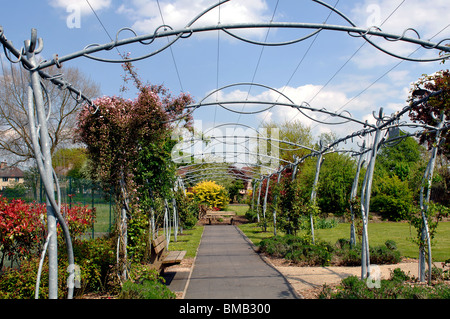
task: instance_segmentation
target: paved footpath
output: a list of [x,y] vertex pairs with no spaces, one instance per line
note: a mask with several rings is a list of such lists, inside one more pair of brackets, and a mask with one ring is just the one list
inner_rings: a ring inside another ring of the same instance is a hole
[[191,276],[188,281],[185,299],[292,299],[298,297],[282,274],[263,260],[254,250],[248,239],[236,226],[228,225],[206,225],[203,234]]

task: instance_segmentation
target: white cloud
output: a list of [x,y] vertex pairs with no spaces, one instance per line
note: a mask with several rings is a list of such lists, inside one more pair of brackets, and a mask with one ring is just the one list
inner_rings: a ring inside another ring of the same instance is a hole
[[[405,36],[413,38],[418,37],[413,30],[405,31],[409,28],[415,29],[420,35],[420,39],[429,39],[448,25],[448,17],[443,12],[450,12],[450,1],[446,0],[436,0],[431,4],[425,1],[415,0],[411,0],[404,2],[391,16],[391,14],[399,5],[402,1],[382,0],[364,0],[353,8],[350,15],[357,25],[363,27],[380,26],[383,21],[388,17],[390,18],[381,26],[382,31],[399,35],[401,35],[406,31]],[[353,60],[359,68],[366,69],[386,65],[395,60],[392,57],[374,48],[370,45],[366,44],[365,46]],[[390,42],[383,39],[376,39],[373,36],[371,39],[383,48],[398,55],[407,56],[418,48],[418,46],[399,41],[395,42]],[[413,57],[438,57],[438,51],[421,50]],[[448,30],[435,37],[433,41],[438,41],[448,37],[449,33]]]
[[[161,13],[158,6],[155,1],[150,2],[142,0],[127,0],[118,8],[117,12],[126,15],[133,23],[132,28],[139,32],[150,33],[163,24],[161,14],[165,23],[175,29],[183,28],[195,17],[201,12],[218,1],[214,0],[200,0],[196,1],[186,0],[159,1]],[[260,21],[268,21],[270,17],[267,12],[267,6],[264,0],[236,0],[220,6],[220,24],[241,22],[246,23]],[[219,9],[215,8],[197,21],[194,26],[215,25],[219,23]]]
[[89,3],[89,4],[85,1],[87,0],[49,0],[50,5],[56,8],[60,8],[65,10],[69,9],[72,10],[77,7],[82,15],[90,14],[93,12],[89,6],[90,4],[95,11],[110,8],[112,0],[89,0]]

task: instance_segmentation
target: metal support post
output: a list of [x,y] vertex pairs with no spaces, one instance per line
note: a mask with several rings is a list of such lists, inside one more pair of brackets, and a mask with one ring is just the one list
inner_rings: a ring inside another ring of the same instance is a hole
[[267,205],[267,201],[268,193],[270,182],[270,174],[267,178],[267,180],[265,194],[263,205],[263,217],[264,223],[263,227],[265,232],[267,230],[267,226],[266,215],[265,216]]
[[[320,141],[320,152],[317,159],[316,166],[315,176],[313,184],[311,193],[310,200],[311,205],[316,205],[317,189],[321,166],[323,161],[323,155],[322,151],[323,149],[322,145],[322,141]],[[312,243],[315,244],[314,225],[313,214],[311,211],[310,216],[311,233],[312,239]]]
[[361,267],[361,279],[369,278],[370,274],[370,260],[369,251],[368,228],[368,217],[370,206],[370,201],[373,177],[375,165],[376,158],[381,138],[381,131],[380,127],[382,123],[383,115],[383,108],[381,108],[379,112],[379,116],[377,119],[377,129],[376,129],[370,157],[370,161],[366,172],[362,190],[361,201],[361,212],[363,224],[362,239]]
[[[361,168],[364,163],[363,159],[365,146],[365,140],[361,148],[361,153],[358,160],[356,171],[354,179],[352,186],[350,197],[350,201],[352,202],[356,197],[359,179],[360,173]],[[353,210],[353,205],[351,202],[350,207],[351,219],[350,240],[350,246],[353,248],[356,242],[355,226],[354,224],[355,214]]]
[[259,212],[260,206],[260,199],[261,195],[262,183],[263,179],[261,179],[259,185],[258,195],[257,202],[257,221],[259,224],[260,220]]
[[[47,224],[47,228],[48,234],[53,234],[49,237],[48,248],[49,272],[49,299],[58,299],[58,267],[57,244],[57,217],[54,209],[51,203],[49,196],[54,196],[53,173],[52,162],[50,148],[50,140],[49,136],[45,109],[40,77],[37,71],[30,71],[30,82],[34,99],[34,103],[36,110],[37,119],[39,124],[39,139],[40,150],[35,150],[35,157],[42,156],[43,163],[43,167],[39,167],[41,178],[45,186],[46,194]],[[35,66],[37,65],[35,54],[35,44],[36,38],[32,34],[32,40],[25,41],[25,49],[28,60]],[[31,34],[35,33],[35,29]],[[29,124],[34,126],[34,123]],[[39,146],[34,145],[35,148]]]
[[[277,195],[275,195],[274,198],[273,218],[274,232],[274,236],[276,236],[277,235],[276,230],[276,208],[275,208],[277,204]],[[278,173],[277,181],[277,185],[279,185],[281,177],[281,173],[282,169],[281,167]]]
[[[425,280],[425,250],[422,243],[427,242],[428,256],[428,282],[430,285],[431,279],[432,262],[431,245],[431,241],[428,224],[427,214],[431,192],[432,180],[438,148],[441,142],[441,130],[445,121],[445,114],[442,112],[439,124],[438,123],[437,129],[435,143],[432,149],[432,153],[423,177],[420,192],[420,206],[423,224],[422,225],[421,238],[422,244],[419,248],[419,281],[424,282]],[[427,190],[425,198],[424,196],[425,186]]]

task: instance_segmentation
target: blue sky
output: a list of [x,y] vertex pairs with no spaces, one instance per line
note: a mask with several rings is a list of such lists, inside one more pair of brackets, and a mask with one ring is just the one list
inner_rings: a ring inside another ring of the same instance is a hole
[[[221,32],[213,31],[196,34],[180,41],[156,56],[134,63],[143,79],[154,84],[163,84],[175,94],[188,91],[197,102],[216,88],[239,82],[254,82],[274,88],[289,96],[296,103],[307,102],[313,107],[336,111],[348,110],[356,119],[372,120],[371,113],[383,107],[387,115],[399,110],[404,106],[412,82],[425,73],[429,74],[448,67],[437,62],[427,63],[404,62],[381,53],[361,39],[341,32],[323,31],[317,36],[293,45],[278,47],[263,47],[240,42]],[[110,39],[85,0],[47,0],[35,1],[23,0],[20,6],[14,1],[3,1],[0,13],[0,22],[7,37],[19,48],[30,35],[30,28],[36,28],[44,41],[43,59],[51,59],[54,53],[62,56],[82,49],[92,43],[109,43]],[[400,34],[407,28],[415,28],[423,39],[428,39],[440,32],[432,41],[450,38],[448,15],[450,4],[449,0],[438,0],[431,2],[415,0],[325,0],[351,18],[358,26],[365,27],[382,24],[382,31]],[[140,34],[151,33],[164,22],[176,29],[181,28],[198,13],[217,1],[205,0],[160,0],[159,4],[154,0],[88,0],[113,39],[120,28],[130,27]],[[345,21],[325,8],[309,0],[233,0],[210,12],[198,22],[201,26],[222,23],[283,21],[322,23],[328,18],[327,24],[348,25]],[[219,107],[204,107],[193,114],[204,129],[220,123],[237,122],[255,127],[265,121],[299,120],[312,127],[315,134],[333,131],[340,137],[360,128],[356,125],[330,126],[318,124],[298,114],[296,110],[279,106],[261,114],[243,115],[227,112]],[[119,95],[123,72],[119,64],[100,63],[86,58],[78,58],[64,64],[77,67],[92,79],[100,84],[103,95]],[[278,99],[278,95],[268,90],[255,87],[241,86],[224,90],[216,97],[224,100],[249,98],[269,101]],[[261,41],[283,41],[306,35],[306,31],[269,29],[244,31],[239,34]],[[168,39],[160,39],[150,46],[136,44],[119,48],[120,52],[130,52],[132,57],[150,52],[166,43]],[[381,39],[376,42],[397,53],[408,55],[418,47],[398,42],[392,43]],[[412,57],[428,57],[438,55],[436,51],[419,49]],[[99,54],[105,57],[118,58],[117,50]],[[122,32],[120,38],[131,37],[131,32]],[[255,106],[245,105],[245,110],[253,110]]]

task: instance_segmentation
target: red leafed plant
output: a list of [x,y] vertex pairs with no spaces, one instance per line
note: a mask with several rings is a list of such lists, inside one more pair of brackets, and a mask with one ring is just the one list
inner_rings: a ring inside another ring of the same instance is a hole
[[[0,269],[2,269],[5,257],[8,256],[9,259],[17,262],[24,258],[28,258],[34,254],[39,254],[45,240],[46,234],[46,220],[47,216],[45,204],[34,203],[27,203],[20,199],[8,200],[0,195],[0,246],[3,254],[0,263]],[[84,207],[74,206],[71,208],[65,205],[62,208],[63,213],[66,217],[72,237],[76,237],[81,235],[91,227],[95,217],[95,211]],[[62,231],[58,230],[59,234]]]

